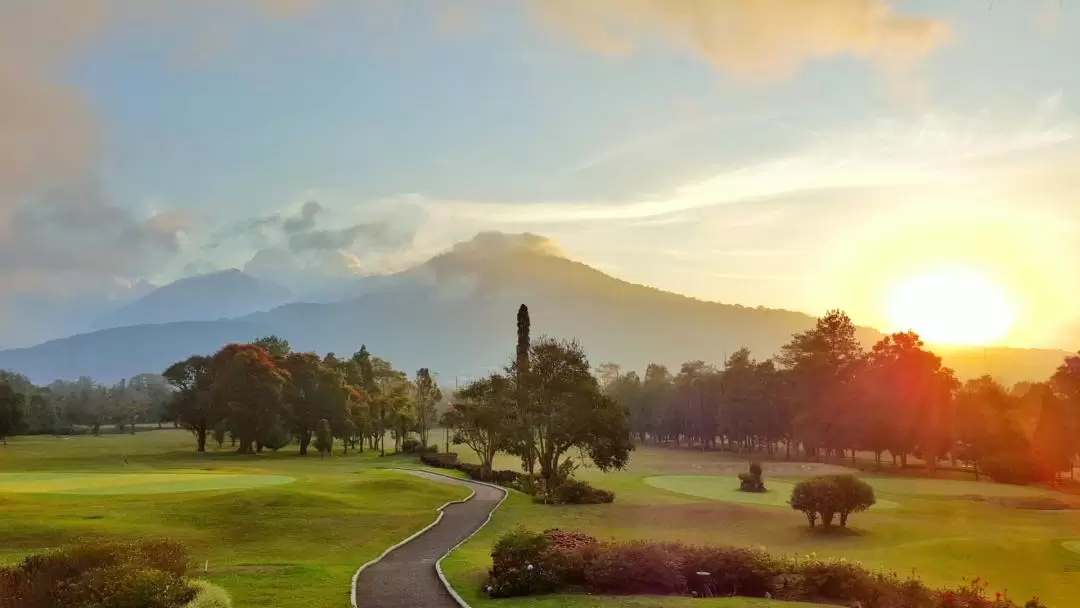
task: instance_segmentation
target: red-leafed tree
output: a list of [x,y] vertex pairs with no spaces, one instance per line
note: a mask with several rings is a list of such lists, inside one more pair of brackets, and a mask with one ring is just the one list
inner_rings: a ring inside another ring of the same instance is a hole
[[288,372],[279,367],[264,348],[251,344],[230,344],[221,349],[211,358],[209,368],[209,383],[210,397],[218,407],[222,407],[226,413],[230,430],[238,439],[238,452],[247,454],[255,452],[255,445],[261,433],[279,420],[283,409],[283,393],[289,378]]

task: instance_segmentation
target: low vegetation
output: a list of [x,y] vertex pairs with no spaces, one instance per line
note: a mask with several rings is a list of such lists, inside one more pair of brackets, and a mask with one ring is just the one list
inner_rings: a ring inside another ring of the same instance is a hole
[[933,589],[914,576],[906,578],[874,571],[844,560],[824,560],[811,556],[796,558],[775,557],[761,550],[732,547],[697,546],[670,542],[600,542],[587,535],[554,530],[539,532],[518,529],[502,535],[492,549],[492,566],[483,590],[489,597],[511,597],[563,592],[597,593],[615,595],[676,595],[702,597],[742,596],[834,604],[841,603],[875,608],[1046,608],[1036,597],[1019,605],[999,592],[990,598],[987,585],[976,579],[954,588]]
[[27,557],[18,565],[0,569],[0,604],[10,608],[184,608],[197,596],[197,589],[187,577],[188,555],[183,545],[172,541],[158,540],[145,540],[137,543],[100,542],[75,545]]

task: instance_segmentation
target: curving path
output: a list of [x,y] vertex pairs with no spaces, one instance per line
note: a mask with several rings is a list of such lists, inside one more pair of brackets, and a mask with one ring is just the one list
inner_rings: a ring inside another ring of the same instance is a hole
[[407,470],[406,472],[435,482],[459,485],[470,488],[475,493],[463,502],[449,503],[440,509],[441,513],[435,523],[387,552],[381,558],[362,567],[355,578],[353,605],[362,608],[457,608],[461,606],[444,585],[436,568],[437,562],[485,524],[494,510],[506,496],[506,490],[493,486],[417,470]]

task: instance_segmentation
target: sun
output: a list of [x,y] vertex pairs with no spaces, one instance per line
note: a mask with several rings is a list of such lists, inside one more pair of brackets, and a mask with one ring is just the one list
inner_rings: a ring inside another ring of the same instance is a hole
[[932,344],[987,345],[1000,341],[1008,335],[1013,326],[1016,316],[1012,301],[1005,289],[976,269],[964,266],[951,266],[940,268],[902,280],[889,289],[886,302],[888,317],[894,331],[914,330],[925,341]]

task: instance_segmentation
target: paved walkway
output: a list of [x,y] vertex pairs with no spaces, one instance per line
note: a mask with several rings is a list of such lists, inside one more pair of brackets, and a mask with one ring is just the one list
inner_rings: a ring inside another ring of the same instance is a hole
[[475,495],[466,502],[447,506],[439,523],[414,539],[389,553],[380,561],[364,569],[356,579],[356,598],[359,608],[458,608],[457,604],[438,578],[435,567],[437,560],[483,525],[491,512],[504,497],[506,491],[466,480],[447,477],[422,471],[408,471],[413,474],[435,482],[460,485],[475,490]]

